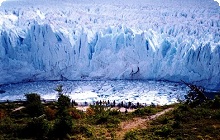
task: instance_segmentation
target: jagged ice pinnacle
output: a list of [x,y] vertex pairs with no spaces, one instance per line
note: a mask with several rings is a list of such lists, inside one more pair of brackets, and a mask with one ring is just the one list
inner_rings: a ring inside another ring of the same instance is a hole
[[149,0],[137,2],[134,0],[122,0],[118,1],[114,0],[109,1],[93,0],[70,1],[66,0],[62,1],[55,0],[45,1],[22,0],[20,1],[9,1],[3,2],[0,10],[0,84],[28,81],[47,80],[73,80],[112,79],[141,79],[166,80],[178,82],[182,80],[196,84],[211,89],[220,90],[220,8],[217,2],[210,0],[154,0],[156,1]]

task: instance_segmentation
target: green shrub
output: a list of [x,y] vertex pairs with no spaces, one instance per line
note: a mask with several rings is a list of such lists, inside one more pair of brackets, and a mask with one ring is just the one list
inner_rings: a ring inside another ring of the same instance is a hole
[[150,106],[142,108],[140,108],[136,109],[132,114],[140,116],[147,115],[152,115],[156,113],[157,112],[155,108]]
[[34,118],[31,122],[29,122],[24,130],[25,137],[26,136],[33,138],[41,139],[45,139],[50,129],[49,124],[49,122],[42,117],[38,118]]
[[91,105],[90,108],[94,111],[96,115],[99,114],[107,113],[106,112],[105,107],[102,105]]
[[109,116],[108,114],[105,114],[101,115],[97,115],[96,119],[97,118],[96,124],[104,124],[108,122]]
[[206,117],[210,117],[211,113],[210,111],[212,111],[210,109],[206,108],[199,108],[194,110],[196,111],[192,113],[191,113],[193,118],[197,119],[201,119]]
[[7,117],[3,118],[5,119],[0,120],[0,137],[1,135],[5,138],[3,139],[9,139],[17,137],[20,135],[21,135],[22,130],[24,129],[24,125],[20,124],[18,124],[14,123],[14,122],[11,118]]
[[126,133],[123,139],[124,140],[139,140],[139,139],[135,131],[130,131]]
[[178,140],[185,140],[180,136],[179,136],[175,139]]
[[166,116],[162,116],[158,118],[158,121],[162,124],[166,124],[170,121],[169,120]]
[[109,111],[109,115],[114,116],[116,116],[120,114],[120,111],[114,109]]
[[35,93],[31,93],[29,94],[25,94],[26,100],[25,105],[27,114],[28,114],[32,117],[37,117],[43,114],[44,112],[44,108],[41,102],[40,95],[39,95]]
[[185,104],[180,104],[177,109],[177,110],[184,111],[190,111],[191,109],[189,105]]
[[186,112],[185,111],[181,111],[181,109],[177,109],[173,111],[174,119],[176,121],[180,121],[187,122],[188,119],[186,118],[190,116],[186,116]]
[[162,137],[166,137],[171,134],[172,130],[173,131],[171,127],[168,126],[164,126],[160,129],[155,131],[155,135],[158,135]]
[[140,116],[145,114],[144,110],[139,108],[135,110],[132,114],[139,115],[140,115]]
[[121,122],[119,118],[112,116],[110,117],[109,118],[107,122],[107,127],[110,128],[117,128],[120,122]]
[[178,121],[174,121],[172,125],[172,128],[175,129],[181,128],[181,123]]
[[217,112],[216,110],[214,114],[213,112],[213,118],[219,120],[220,120],[220,110],[217,110]]
[[220,96],[215,96],[215,99],[213,101],[212,108],[217,109],[219,109],[220,107]]
[[72,130],[73,126],[73,124],[71,116],[67,116],[69,115],[65,116],[61,116],[63,117],[57,119],[55,122],[52,134],[52,138],[53,137],[61,139],[65,138],[68,135],[66,134],[70,134]]
[[61,111],[62,111],[69,108],[70,106],[70,100],[71,100],[68,96],[63,94],[59,94],[57,105],[58,105],[58,110]]
[[89,138],[93,136],[92,130],[88,127],[90,126],[85,126],[81,125],[79,126],[75,126],[73,129],[73,134],[78,134],[76,135],[81,134]]
[[11,133],[11,131],[13,128],[12,129],[13,121],[10,119],[12,118],[7,117],[1,120],[0,121],[0,132],[7,133]]

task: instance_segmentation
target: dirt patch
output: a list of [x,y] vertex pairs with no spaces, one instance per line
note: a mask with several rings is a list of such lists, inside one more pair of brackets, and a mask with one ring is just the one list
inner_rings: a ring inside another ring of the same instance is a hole
[[154,120],[158,117],[172,110],[173,110],[173,108],[169,108],[164,110],[160,112],[159,112],[154,115],[150,116],[146,116],[145,118],[141,117],[138,117],[134,118],[131,120],[126,121],[121,123],[120,126],[120,130],[116,132],[116,136],[118,140],[122,140],[125,134],[130,131],[134,129],[143,129],[147,127],[149,121]]

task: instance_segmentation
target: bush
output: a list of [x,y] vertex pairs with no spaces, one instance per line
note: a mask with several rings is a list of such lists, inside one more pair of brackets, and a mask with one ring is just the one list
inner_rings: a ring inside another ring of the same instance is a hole
[[171,127],[167,126],[164,126],[160,129],[155,131],[155,135],[158,135],[162,137],[167,137],[169,135],[171,135],[169,134],[173,131]]
[[174,119],[177,121],[187,122],[189,118],[190,117],[192,116],[187,115],[189,111],[190,112],[194,112],[188,105],[182,104],[177,108],[177,109],[173,111]]
[[135,131],[130,131],[126,133],[123,139],[126,140],[139,140],[139,137],[138,139],[137,135]]
[[218,110],[214,113],[213,114],[213,118],[219,120],[220,120],[220,110]]
[[43,118],[41,116],[40,118],[36,118],[34,119],[30,122],[29,122],[24,130],[25,136],[27,136],[33,138],[41,139],[45,139],[50,129],[49,124],[49,122]]
[[18,124],[13,121],[14,120],[8,117],[3,118],[5,119],[0,120],[0,139],[15,139],[16,137],[23,136],[22,131],[24,130],[25,126],[26,125],[20,124]]
[[172,128],[175,129],[181,128],[181,123],[179,121],[175,121],[174,123],[173,121]]
[[93,116],[95,113],[95,111],[91,108],[90,107],[86,109],[86,115],[89,116]]
[[71,100],[68,96],[61,94],[59,94],[57,105],[58,105],[58,110],[60,111],[64,111],[64,110],[69,108],[70,106],[70,100]]
[[142,115],[141,116],[145,114],[144,110],[139,108],[135,110],[132,114],[138,115]]
[[45,114],[48,120],[54,120],[56,116],[55,116],[57,112],[55,109],[51,109],[50,107],[46,107],[45,110]]
[[69,109],[70,116],[74,119],[80,119],[84,117],[84,113],[81,111],[74,108],[70,108],[72,109]]
[[120,124],[120,120],[121,119],[117,118],[120,114],[121,113],[117,110],[113,110],[105,108],[105,106],[99,105],[93,105],[95,106],[90,106],[90,108],[88,108],[86,112],[87,116],[90,116],[86,118],[89,120],[87,121],[89,121],[93,124],[100,125],[98,124],[106,125],[106,127],[112,128],[118,126],[119,122]]
[[158,118],[158,121],[162,124],[166,124],[170,121],[169,120],[166,116],[162,116]]
[[153,107],[148,106],[150,107],[139,108],[135,110],[132,114],[140,116],[147,115],[151,115],[157,112],[156,111]]
[[217,109],[219,109],[220,107],[220,96],[215,96],[215,99],[213,101],[212,108]]
[[179,136],[175,139],[178,140],[185,140],[180,136]]
[[96,115],[99,114],[107,113],[106,112],[105,107],[102,105],[91,105],[90,108],[94,111]]
[[109,118],[108,114],[104,115],[97,115],[97,119],[96,124],[103,124],[107,123]]
[[112,116],[110,116],[107,121],[107,127],[110,128],[115,128],[119,126],[117,125],[121,122],[119,118]]
[[73,126],[73,124],[72,120],[70,116],[64,116],[62,117],[57,119],[54,125],[53,134],[52,132],[52,137],[54,137],[62,139],[66,137],[68,133],[69,134],[70,134],[72,130]]
[[26,100],[25,105],[27,114],[28,114],[32,117],[37,117],[43,114],[44,112],[44,108],[41,102],[40,95],[39,95],[35,93],[30,93],[32,94],[26,94],[25,97],[26,95]]
[[1,109],[0,110],[0,120],[6,117],[6,113],[5,110]]
[[120,111],[114,109],[109,111],[109,115],[114,116],[116,116],[120,114]]
[[209,118],[211,114],[211,110],[206,108],[199,108],[194,111],[196,112],[190,113],[195,116],[192,116],[193,118],[200,119],[208,117]]
[[8,134],[6,133],[11,133],[13,130],[13,122],[11,118],[7,117],[1,120],[0,121],[0,132],[2,132]]
[[84,135],[89,138],[93,136],[93,134],[89,127],[90,126],[83,126],[79,125],[81,126],[75,126],[73,130],[73,133],[76,134],[80,134]]

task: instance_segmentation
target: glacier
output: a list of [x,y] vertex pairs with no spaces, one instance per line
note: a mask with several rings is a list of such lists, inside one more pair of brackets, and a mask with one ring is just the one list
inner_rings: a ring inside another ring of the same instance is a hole
[[159,80],[178,82],[182,80],[201,86],[211,90],[220,90],[220,8],[217,2],[210,0],[157,0],[153,1],[149,0],[141,0],[137,2],[134,0],[107,1],[95,0],[78,0],[74,1],[66,0],[62,1],[56,0],[41,0],[37,1],[31,0],[14,0],[3,2],[0,7],[0,84],[35,81],[54,80],[101,80],[124,79]]

